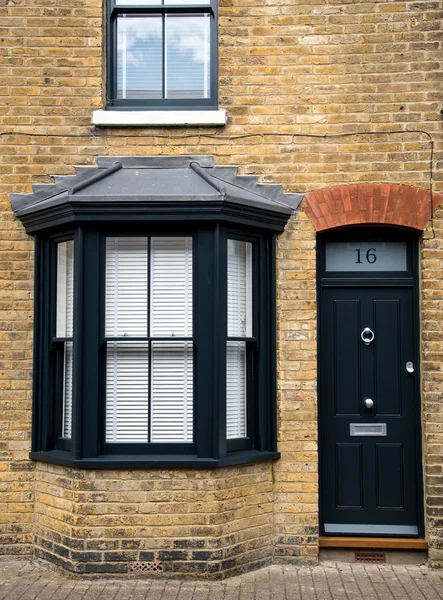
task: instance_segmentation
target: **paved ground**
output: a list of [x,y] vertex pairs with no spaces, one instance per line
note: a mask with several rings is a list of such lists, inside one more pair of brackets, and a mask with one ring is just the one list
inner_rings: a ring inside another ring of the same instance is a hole
[[40,565],[28,562],[6,561],[0,563],[0,600],[438,600],[443,599],[443,571],[438,571],[419,566],[364,565],[326,562],[314,567],[275,566],[220,582],[197,582],[169,580],[143,580],[131,578],[119,579],[69,579]]

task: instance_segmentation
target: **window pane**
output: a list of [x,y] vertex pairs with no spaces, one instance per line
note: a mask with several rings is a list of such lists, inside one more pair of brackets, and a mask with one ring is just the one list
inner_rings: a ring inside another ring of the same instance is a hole
[[106,243],[106,336],[147,336],[147,289],[148,283],[147,270],[147,238],[129,237],[108,237]]
[[252,336],[252,244],[248,242],[244,242],[235,240],[228,240],[228,336],[235,337],[248,337]]
[[151,442],[192,442],[193,436],[193,345],[189,342],[152,342],[151,402]]
[[162,43],[162,17],[158,15],[134,15],[122,14],[117,17],[117,99],[151,99],[162,98],[163,94],[162,71],[163,56]]
[[241,438],[246,437],[247,433],[246,420],[246,342],[227,342],[227,353],[226,388],[227,400],[226,409],[227,439]]
[[209,14],[192,15],[180,14],[178,15],[166,15],[166,67],[166,97],[172,99],[178,98],[183,99],[210,98],[210,18]]
[[107,345],[106,384],[106,442],[148,442],[149,367],[149,342],[112,342]]
[[73,378],[73,346],[72,342],[65,342],[64,347],[63,383],[63,402],[62,425],[62,437],[67,438],[71,438],[72,432],[72,394],[73,390],[72,386]]
[[73,333],[73,290],[74,268],[74,243],[71,239],[70,241],[59,243],[57,245],[57,285],[56,332],[56,337],[72,337]]
[[192,238],[170,237],[157,237],[151,239],[151,335],[168,337],[177,336],[192,336]]

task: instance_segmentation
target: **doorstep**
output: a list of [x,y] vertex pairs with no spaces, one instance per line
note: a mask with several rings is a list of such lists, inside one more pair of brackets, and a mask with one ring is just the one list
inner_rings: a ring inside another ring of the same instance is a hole
[[428,550],[428,543],[426,540],[414,538],[393,538],[371,537],[319,537],[319,548],[363,548],[392,549],[415,550]]

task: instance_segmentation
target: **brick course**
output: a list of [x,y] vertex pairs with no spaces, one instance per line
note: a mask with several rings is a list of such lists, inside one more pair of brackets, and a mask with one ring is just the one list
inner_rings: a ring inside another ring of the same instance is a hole
[[[0,553],[19,555],[37,554],[63,563],[68,569],[126,570],[133,560],[162,561],[171,572],[184,573],[193,568],[208,575],[250,568],[266,562],[315,562],[318,531],[317,452],[315,229],[303,211],[294,216],[278,243],[278,359],[279,447],[283,458],[274,464],[229,468],[215,472],[79,471],[33,463],[26,457],[30,446],[31,408],[33,244],[11,213],[9,193],[31,192],[31,184],[52,182],[54,176],[72,174],[74,165],[94,165],[99,155],[214,154],[217,165],[238,165],[241,173],[259,175],[263,183],[282,183],[288,192],[305,192],[349,184],[386,183],[430,189],[430,135],[433,141],[434,191],[443,192],[441,174],[442,146],[440,109],[442,71],[441,2],[422,0],[409,2],[310,0],[220,0],[220,106],[228,109],[229,121],[225,128],[103,129],[91,127],[91,110],[104,106],[103,0],[10,0],[0,5]],[[441,208],[423,234],[421,250],[422,386],[426,521],[432,564],[441,564],[443,524],[443,419],[441,406],[443,228]],[[164,511],[169,500],[172,512]]]

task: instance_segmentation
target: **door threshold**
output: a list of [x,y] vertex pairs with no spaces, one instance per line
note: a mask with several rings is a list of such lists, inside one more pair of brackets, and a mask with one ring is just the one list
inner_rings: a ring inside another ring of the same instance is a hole
[[319,537],[319,547],[340,548],[383,548],[387,549],[424,550],[428,550],[428,543],[426,540],[414,538],[393,538],[371,537],[334,537]]

